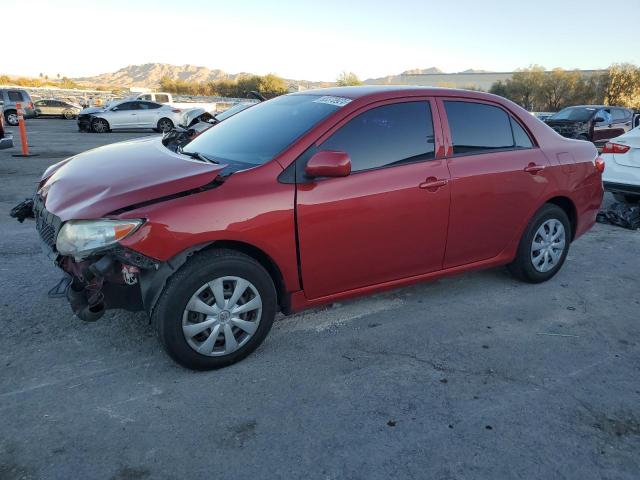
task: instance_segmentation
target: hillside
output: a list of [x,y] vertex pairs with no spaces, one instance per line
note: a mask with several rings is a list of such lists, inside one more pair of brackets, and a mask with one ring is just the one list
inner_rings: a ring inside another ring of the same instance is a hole
[[[141,65],[130,65],[111,73],[106,73],[91,77],[84,77],[72,79],[78,83],[88,85],[121,86],[132,86],[154,88],[158,87],[163,76],[193,82],[202,82],[226,79],[234,79],[240,76],[252,74],[245,72],[231,74],[219,69],[211,69],[202,66],[188,65],[175,65],[159,63],[149,63]],[[365,79],[364,84],[386,84],[403,83],[400,77],[405,75],[428,74],[443,74],[444,72],[436,67],[421,69],[410,69],[396,75],[391,75],[384,77]],[[306,88],[316,88],[330,85],[332,83],[312,81],[285,79],[290,84],[300,85]],[[461,73],[486,72],[485,70],[468,69]]]
[[[73,80],[81,84],[112,86],[130,86],[157,88],[160,84],[161,78],[165,76],[175,79],[198,83],[226,79],[234,80],[238,77],[252,74],[245,72],[230,74],[219,69],[211,69],[202,66],[188,65],[176,65],[157,63],[149,63],[141,65],[130,65],[111,73],[106,73],[91,77],[80,77]],[[302,80],[293,80],[285,79],[287,82],[302,85],[308,88],[325,86],[327,82],[317,82]]]

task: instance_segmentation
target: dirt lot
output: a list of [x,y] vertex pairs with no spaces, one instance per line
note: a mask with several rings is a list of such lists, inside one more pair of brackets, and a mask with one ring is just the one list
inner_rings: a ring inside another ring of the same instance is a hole
[[150,133],[79,134],[73,122],[58,120],[28,121],[29,138],[39,157],[20,159],[0,151],[0,445],[0,479],[181,479],[186,478],[379,479],[400,478],[433,479],[638,479],[640,468],[640,233],[600,224],[573,245],[563,271],[549,283],[533,286],[516,282],[501,269],[463,275],[280,319],[263,345],[244,362],[220,371],[196,373],[178,367],[162,352],[144,314],[110,313],[92,325],[74,319],[65,300],[47,298],[47,292],[61,276],[41,255],[33,223],[19,224],[7,216],[12,206],[31,193],[44,167],[88,148]]

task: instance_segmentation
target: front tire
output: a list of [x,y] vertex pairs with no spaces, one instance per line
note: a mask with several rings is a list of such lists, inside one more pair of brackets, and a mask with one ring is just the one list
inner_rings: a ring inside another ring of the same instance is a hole
[[101,118],[96,118],[92,120],[91,125],[91,130],[96,133],[106,133],[110,131],[110,127],[108,122],[105,120]]
[[174,125],[172,121],[168,118],[161,118],[158,122],[156,131],[160,132],[165,133],[173,129]]
[[568,216],[562,208],[553,204],[545,204],[534,216],[529,223],[521,239],[514,261],[508,265],[508,269],[516,278],[529,283],[539,283],[549,280],[560,270],[567,256],[572,235],[571,226]]
[[224,367],[242,360],[260,345],[270,330],[276,313],[277,297],[273,281],[265,269],[253,258],[234,250],[221,249],[198,253],[170,278],[160,297],[152,315],[159,339],[167,353],[178,363],[187,368],[198,370],[208,370]]

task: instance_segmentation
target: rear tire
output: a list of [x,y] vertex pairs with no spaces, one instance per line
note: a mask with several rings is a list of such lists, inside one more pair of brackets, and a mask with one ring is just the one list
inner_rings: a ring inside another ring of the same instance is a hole
[[5,117],[5,121],[10,125],[13,126],[17,126],[18,124],[18,118],[17,111],[13,110],[8,110],[4,112]]
[[91,130],[96,133],[106,133],[110,131],[110,127],[108,122],[105,120],[101,118],[96,118],[92,120],[91,125]]
[[517,279],[530,283],[540,283],[551,279],[560,269],[565,262],[572,236],[571,225],[568,217],[564,210],[555,204],[545,204],[533,217],[529,223],[520,241],[515,259],[507,268]]
[[62,116],[64,119],[71,120],[75,118],[76,116],[73,111],[69,110],[67,110],[63,112]]
[[[160,342],[171,358],[184,367],[197,370],[209,370],[224,367],[242,360],[260,345],[270,330],[276,313],[277,296],[274,284],[268,272],[255,259],[236,251],[225,249],[218,249],[197,254],[169,279],[153,311],[152,318]],[[223,297],[222,305],[216,294],[215,285],[220,285],[218,292]],[[251,309],[236,313],[238,307],[251,305]],[[242,296],[235,296],[236,289],[241,291]]]
[[640,196],[631,194],[613,193],[613,196],[616,201],[623,203],[631,204],[635,204],[640,202]]

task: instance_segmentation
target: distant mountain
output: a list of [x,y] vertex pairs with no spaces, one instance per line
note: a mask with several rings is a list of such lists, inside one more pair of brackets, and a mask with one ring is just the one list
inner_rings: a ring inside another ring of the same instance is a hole
[[412,69],[404,71],[397,75],[390,75],[385,77],[371,78],[363,81],[366,84],[372,85],[397,84],[403,84],[407,83],[408,79],[402,77],[416,75],[431,75],[454,76],[458,74],[491,73],[487,70],[469,69],[460,72],[452,73],[448,73],[436,67],[430,67],[425,69]]
[[[173,79],[178,79],[191,82],[202,82],[226,79],[232,80],[241,76],[252,75],[246,72],[231,74],[219,69],[210,69],[203,66],[187,65],[175,65],[159,63],[149,63],[141,65],[130,65],[111,73],[105,73],[90,77],[75,78],[73,80],[80,84],[109,86],[158,88],[162,77],[167,76]],[[435,74],[444,75],[456,75],[454,74],[447,74],[437,67],[421,68],[406,70],[399,74],[367,79],[362,82],[368,84],[399,84],[406,83],[402,76]],[[305,89],[323,87],[333,85],[333,82],[325,82],[285,79],[287,83],[293,86],[300,86]],[[485,70],[469,69],[458,73],[489,73]]]
[[[74,81],[83,84],[111,86],[159,88],[161,78],[165,76],[174,79],[178,79],[191,82],[202,82],[226,79],[232,80],[242,76],[252,75],[246,72],[231,74],[219,69],[211,69],[202,66],[188,65],[175,65],[159,63],[149,63],[141,65],[130,65],[112,73],[106,73],[91,77],[74,78]],[[327,82],[313,82],[301,80],[292,80],[284,79],[289,83],[310,88],[327,85]]]
[[415,69],[407,70],[401,73],[400,75],[405,75],[426,74],[433,74],[444,73],[443,71],[436,67],[429,67],[431,68],[421,69]]

